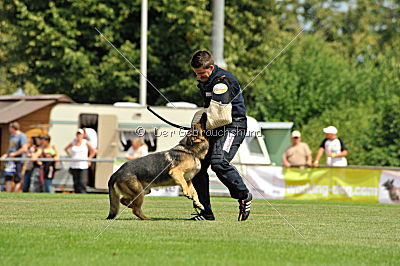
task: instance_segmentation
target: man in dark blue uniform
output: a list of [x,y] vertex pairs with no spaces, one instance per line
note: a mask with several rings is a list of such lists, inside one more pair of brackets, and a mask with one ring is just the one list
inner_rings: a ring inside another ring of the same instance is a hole
[[215,220],[211,207],[209,189],[209,177],[207,171],[209,167],[214,171],[219,179],[229,190],[232,198],[238,199],[239,205],[239,213],[238,220],[243,221],[247,219],[250,213],[250,208],[252,197],[242,179],[238,171],[230,163],[244,139],[246,134],[247,127],[246,110],[240,86],[235,77],[229,72],[215,65],[212,55],[207,51],[201,50],[193,54],[191,61],[191,66],[197,77],[198,85],[204,100],[204,109],[196,113],[193,119],[192,123],[200,120],[202,113],[207,112],[206,134],[210,143],[209,151],[206,157],[202,162],[202,166],[200,172],[193,178],[193,184],[198,194],[200,201],[205,209],[191,220]]

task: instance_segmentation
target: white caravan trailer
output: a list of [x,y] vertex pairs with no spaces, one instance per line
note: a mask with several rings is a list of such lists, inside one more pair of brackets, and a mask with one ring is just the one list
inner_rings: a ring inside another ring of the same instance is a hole
[[[124,156],[129,145],[129,140],[135,137],[144,137],[150,151],[158,151],[167,150],[173,147],[184,137],[185,131],[168,125],[156,117],[143,106],[121,104],[115,105],[87,104],[58,104],[51,110],[49,134],[52,138],[52,142],[59,148],[61,157],[65,157],[64,147],[74,139],[78,127],[93,128],[97,133],[98,140],[97,159],[110,159],[114,162],[101,162],[96,165],[95,179],[93,185],[95,189],[107,189],[107,181],[117,165],[124,161]],[[254,118],[248,117],[248,134],[233,161],[241,173],[245,170],[243,164],[247,163],[254,164],[271,164],[259,125]],[[189,127],[192,117],[199,108],[189,107],[183,107],[179,104],[174,104],[177,108],[156,106],[151,108],[166,119],[178,125]],[[214,188],[215,194],[224,194],[228,191],[219,181],[215,183],[212,175],[210,187]]]

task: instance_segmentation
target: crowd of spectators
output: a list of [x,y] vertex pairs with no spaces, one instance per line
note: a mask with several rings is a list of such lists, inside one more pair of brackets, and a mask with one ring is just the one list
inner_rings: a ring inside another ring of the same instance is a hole
[[9,139],[9,146],[7,152],[1,156],[2,159],[11,158],[29,159],[27,160],[6,160],[5,167],[3,172],[6,182],[6,192],[20,192],[21,190],[24,192],[43,192],[54,193],[53,184],[53,180],[56,170],[57,164],[59,160],[59,153],[57,147],[51,144],[51,137],[47,134],[30,138],[28,143],[28,137],[20,130],[20,126],[18,122],[12,122],[9,127],[10,138]]
[[[1,156],[2,159],[11,158],[18,158],[25,159],[20,161],[12,160],[6,160],[3,172],[6,183],[6,192],[41,192],[54,193],[53,181],[56,171],[60,166],[60,154],[57,146],[51,143],[51,136],[47,134],[29,138],[20,130],[20,126],[18,122],[12,122],[9,127],[10,138],[7,152]],[[65,146],[64,150],[66,154],[71,160],[69,166],[69,173],[72,175],[74,191],[76,193],[87,193],[86,187],[89,181],[89,172],[92,165],[91,159],[95,158],[98,144],[97,133],[93,128],[81,128],[76,131],[75,138]],[[135,138],[131,140],[131,146],[125,156],[127,160],[132,160],[149,154],[147,146],[142,138]]]

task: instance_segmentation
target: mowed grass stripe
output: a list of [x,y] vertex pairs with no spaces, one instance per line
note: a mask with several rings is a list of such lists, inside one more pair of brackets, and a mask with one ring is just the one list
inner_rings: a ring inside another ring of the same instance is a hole
[[159,264],[166,265],[233,265],[298,264],[349,264],[360,265],[387,264],[398,265],[400,258],[400,205],[303,201],[270,201],[307,239],[302,239],[268,204],[265,200],[254,200],[252,207],[253,214],[247,222],[237,222],[237,201],[227,198],[213,198],[212,202],[217,221],[197,222],[182,220],[190,217],[193,211],[191,202],[183,197],[177,198],[146,197],[143,209],[145,214],[157,220],[153,221],[141,221],[136,219],[128,208],[96,241],[95,237],[111,222],[105,219],[108,213],[108,195],[44,194],[16,194],[0,193],[1,214],[0,251],[2,265],[92,264],[149,265]]

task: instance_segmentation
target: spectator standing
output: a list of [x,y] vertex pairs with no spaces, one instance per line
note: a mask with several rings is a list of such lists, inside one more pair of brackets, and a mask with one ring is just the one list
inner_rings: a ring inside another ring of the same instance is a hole
[[71,162],[70,167],[70,172],[73,176],[74,188],[75,193],[86,193],[86,185],[88,174],[88,169],[91,164],[91,162],[86,161],[93,158],[95,154],[95,150],[90,143],[90,142],[84,139],[84,130],[79,128],[76,134],[76,138],[69,144],[64,149],[67,155],[73,159],[79,160],[81,161],[75,161]]
[[[20,126],[18,122],[12,122],[9,127],[10,136],[9,143],[9,148],[7,152],[0,157],[3,158],[19,158],[23,157],[26,152],[28,148],[27,138],[25,134],[20,131]],[[10,161],[6,163],[5,175],[6,177],[6,192],[19,192],[22,184],[22,175],[23,161]]]
[[[40,190],[49,193],[54,193],[53,183],[52,182],[54,177],[56,164],[59,159],[59,154],[58,150],[56,146],[50,144],[51,138],[48,134],[41,137],[41,145],[36,152],[32,157],[36,168],[40,168],[38,169],[40,185],[44,188]],[[39,158],[53,159],[53,161],[34,161]]]
[[[23,184],[22,188],[23,192],[29,192],[31,184],[33,171],[34,169],[34,163],[31,161],[27,161],[25,164],[25,170]],[[41,144],[41,137],[32,137],[30,140],[26,154],[27,159],[28,158],[32,158],[33,154],[35,154],[37,150]]]
[[326,135],[326,137],[321,144],[316,156],[314,163],[314,167],[318,167],[319,163],[319,160],[324,152],[325,150],[326,158],[326,164],[329,166],[347,166],[347,161],[346,157],[348,153],[347,149],[342,139],[338,138],[337,135],[338,131],[336,127],[332,126],[323,129],[323,131]]
[[148,155],[148,148],[143,139],[141,138],[133,138],[131,141],[131,146],[128,150],[125,155],[125,157],[127,160],[131,160],[142,157]]
[[312,166],[312,158],[311,151],[307,143],[301,142],[301,133],[296,130],[291,133],[291,137],[292,145],[286,149],[282,157],[282,161],[284,166],[288,168],[293,167]]

